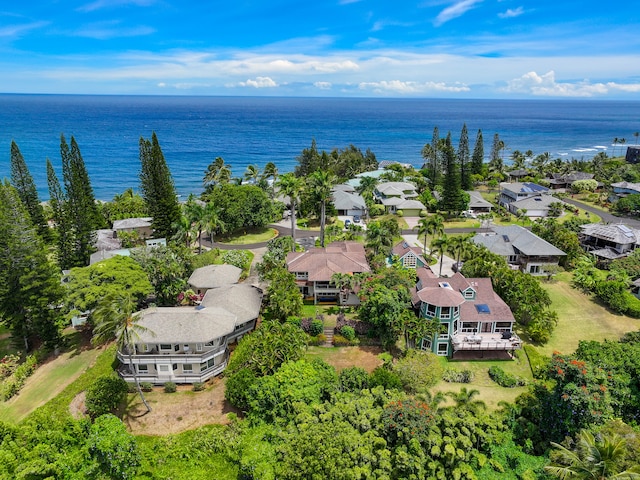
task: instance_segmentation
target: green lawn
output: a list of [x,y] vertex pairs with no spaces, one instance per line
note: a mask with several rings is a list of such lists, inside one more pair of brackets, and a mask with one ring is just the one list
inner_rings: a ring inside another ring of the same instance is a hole
[[[105,351],[104,349],[92,348],[79,349],[73,348],[66,352],[38,367],[33,375],[29,377],[18,395],[6,402],[0,403],[0,418],[16,423],[20,421],[37,408],[52,400],[67,387],[75,381],[90,367],[94,364],[99,355]],[[111,350],[109,364],[113,359],[113,350]],[[96,377],[92,376],[91,381]]]
[[260,228],[262,229],[246,230],[248,231],[237,232],[232,235],[220,238],[215,241],[222,243],[232,245],[242,245],[265,242],[277,236],[278,234],[277,230],[270,228]]
[[571,353],[577,348],[579,340],[591,340],[602,341],[606,339],[616,340],[627,332],[640,330],[640,321],[623,315],[612,313],[593,298],[570,286],[571,273],[566,272],[556,276],[556,280],[550,283],[542,282],[543,287],[548,291],[552,301],[552,307],[558,314],[559,321],[549,343],[543,346],[537,347],[541,354],[550,356],[555,350],[567,354]]

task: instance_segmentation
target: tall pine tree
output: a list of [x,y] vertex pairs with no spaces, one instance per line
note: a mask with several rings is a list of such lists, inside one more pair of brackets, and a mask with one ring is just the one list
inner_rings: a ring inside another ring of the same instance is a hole
[[484,144],[483,139],[482,130],[479,129],[477,135],[471,162],[471,170],[472,174],[478,175],[482,175],[483,170],[484,154]]
[[180,219],[181,211],[173,181],[155,132],[153,132],[151,140],[140,138],[140,154],[141,168],[140,177],[142,193],[148,208],[149,214],[153,217],[152,226],[157,237],[171,238],[175,232],[175,227]]
[[433,131],[431,143],[424,146],[421,153],[425,161],[423,168],[427,168],[428,175],[431,179],[433,185],[440,184],[442,172],[442,167],[440,147],[439,129],[436,125]]
[[70,266],[88,266],[90,255],[94,251],[95,231],[103,225],[88,174],[79,148],[75,138],[71,137],[71,147],[67,143],[63,134],[61,137],[61,151],[63,178],[65,189],[66,204],[64,209],[73,240],[73,253]]
[[46,159],[48,187],[50,200],[49,201],[52,213],[52,218],[55,224],[55,235],[57,247],[57,258],[59,266],[62,270],[69,269],[74,265],[74,233],[69,221],[70,216],[67,213],[67,205],[66,198],[52,164],[48,158]]
[[464,190],[468,190],[472,189],[471,174],[471,168],[469,161],[469,153],[468,130],[465,122],[462,128],[459,144],[458,151],[457,153],[461,176],[461,188]]
[[36,185],[16,142],[12,140],[11,145],[11,156],[10,160],[11,166],[11,182],[28,212],[32,222],[38,232],[47,243],[51,240],[51,234],[44,214],[44,210],[40,202],[37,192]]
[[60,281],[60,271],[48,258],[43,240],[37,233],[17,192],[10,184],[0,184],[0,317],[15,338],[23,340],[26,350],[30,350],[36,343],[43,342],[52,348],[59,343],[63,318],[58,309],[63,300],[63,288]]
[[489,171],[495,172],[502,173],[504,167],[502,158],[501,153],[504,148],[504,142],[500,140],[498,133],[494,133],[493,141],[491,153],[491,157],[489,163]]
[[441,204],[441,209],[451,214],[460,212],[466,208],[464,195],[461,188],[460,175],[460,170],[456,154],[451,142],[451,134],[449,133],[445,140],[440,141],[440,149],[444,163],[445,171],[443,183],[443,188]]

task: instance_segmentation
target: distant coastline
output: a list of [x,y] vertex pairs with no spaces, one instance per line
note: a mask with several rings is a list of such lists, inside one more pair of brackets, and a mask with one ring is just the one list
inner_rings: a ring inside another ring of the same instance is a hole
[[[624,147],[635,144],[633,132],[640,129],[632,120],[640,118],[640,101],[599,100],[499,100],[287,97],[220,97],[23,94],[1,94],[0,99],[0,170],[2,177],[9,177],[9,149],[12,139],[17,142],[36,182],[41,199],[48,199],[45,162],[48,157],[60,173],[59,141],[61,132],[68,138],[76,136],[97,197],[105,201],[129,187],[138,188],[138,140],[156,132],[180,194],[199,193],[205,167],[218,155],[231,165],[234,176],[242,176],[247,165],[254,164],[261,168],[271,160],[283,172],[292,170],[300,153],[315,138],[320,149],[344,148],[352,144],[363,150],[370,148],[380,160],[395,160],[417,166],[422,164],[421,149],[431,138],[433,127],[438,126],[442,137],[450,131],[456,144],[463,123],[467,124],[471,143],[479,128],[483,132],[486,155],[490,152],[493,134],[497,132],[506,143],[505,164],[512,150],[531,150],[536,154],[549,151],[552,158],[590,158],[599,152],[621,155]],[[613,138],[626,138],[626,145],[613,145]]]

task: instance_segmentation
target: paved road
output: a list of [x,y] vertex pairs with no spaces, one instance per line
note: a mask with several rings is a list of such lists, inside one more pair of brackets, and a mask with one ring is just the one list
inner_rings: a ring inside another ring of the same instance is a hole
[[623,223],[631,227],[640,229],[640,220],[633,218],[618,216],[612,214],[593,207],[589,205],[579,201],[569,198],[567,198],[562,201],[578,207],[584,210],[599,216],[603,222],[608,223]]

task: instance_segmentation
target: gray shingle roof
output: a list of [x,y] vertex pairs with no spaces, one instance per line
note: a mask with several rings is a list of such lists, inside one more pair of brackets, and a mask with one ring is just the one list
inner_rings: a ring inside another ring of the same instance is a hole
[[232,284],[237,283],[243,270],[235,266],[226,264],[222,264],[220,265],[210,265],[196,269],[189,278],[188,284],[194,288],[199,289],[210,289]]
[[470,197],[470,201],[469,206],[470,209],[479,208],[492,208],[493,204],[484,199],[480,193],[476,191],[467,191]]
[[581,226],[582,234],[623,245],[636,243],[640,243],[640,230],[629,227],[623,224],[604,224],[597,223],[593,224],[586,224]]
[[512,202],[511,204],[514,208],[532,210],[547,210],[552,203],[559,203],[563,205],[566,204],[557,198],[550,195],[543,194],[539,195],[525,198]]
[[241,324],[258,317],[262,298],[262,291],[253,286],[241,284],[224,287],[208,291],[199,307],[155,307],[142,311],[139,324],[149,330],[139,334],[140,343],[185,343],[206,342],[232,333],[236,325]]
[[132,218],[120,220],[113,221],[113,229],[117,231],[123,229],[136,228],[151,227],[152,217],[139,217],[137,218]]
[[512,225],[508,226],[492,226],[493,234],[478,234],[472,239],[476,244],[483,245],[492,252],[503,256],[515,254],[514,247],[525,255],[545,256],[549,255],[558,256],[562,256],[566,255],[564,252],[526,229],[518,225]]
[[332,194],[333,202],[334,207],[338,210],[366,210],[366,204],[363,198],[358,194],[345,191],[341,190],[334,190]]

